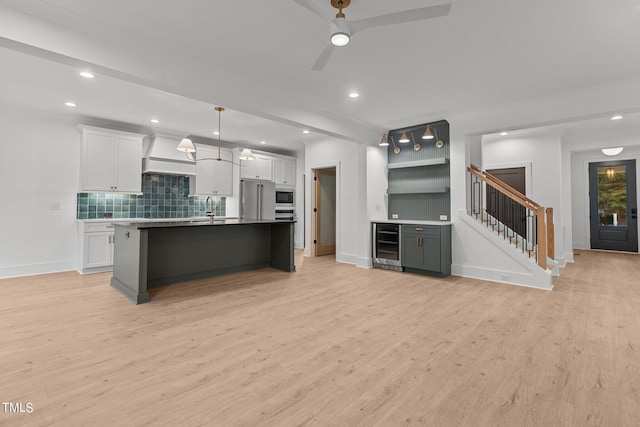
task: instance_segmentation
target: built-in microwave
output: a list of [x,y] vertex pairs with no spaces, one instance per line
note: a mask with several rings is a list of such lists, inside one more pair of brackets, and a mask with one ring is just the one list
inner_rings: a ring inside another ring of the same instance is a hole
[[280,190],[276,189],[276,207],[294,207],[294,190]]

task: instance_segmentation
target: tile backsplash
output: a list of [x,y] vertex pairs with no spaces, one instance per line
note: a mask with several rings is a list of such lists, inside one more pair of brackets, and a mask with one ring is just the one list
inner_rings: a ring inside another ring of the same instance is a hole
[[[77,193],[77,219],[98,219],[110,214],[114,218],[176,218],[200,216],[204,216],[206,212],[206,197],[196,196],[189,196],[189,177],[183,176],[156,174],[144,174],[143,179],[143,195],[128,195],[108,193]],[[213,197],[214,203],[214,211],[216,216],[226,216],[226,201],[224,197]]]

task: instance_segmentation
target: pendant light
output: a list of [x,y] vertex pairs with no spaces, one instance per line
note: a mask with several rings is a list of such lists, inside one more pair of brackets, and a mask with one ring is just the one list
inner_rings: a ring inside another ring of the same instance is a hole
[[606,175],[608,179],[613,179],[615,176],[615,170],[613,168],[610,168],[606,169]]
[[409,143],[410,141],[408,137],[407,136],[406,131],[403,131],[403,132],[400,139],[399,138],[399,143]]
[[[176,148],[179,151],[184,152],[187,158],[192,161],[215,160],[228,162],[240,166],[240,165],[232,161],[221,158],[221,112],[226,110],[222,107],[215,107],[215,109],[218,113],[218,154],[217,158],[197,158],[192,154],[197,152],[196,148],[192,141],[188,138],[183,138]],[[240,154],[240,160],[254,160],[255,158],[250,149],[244,149]]]

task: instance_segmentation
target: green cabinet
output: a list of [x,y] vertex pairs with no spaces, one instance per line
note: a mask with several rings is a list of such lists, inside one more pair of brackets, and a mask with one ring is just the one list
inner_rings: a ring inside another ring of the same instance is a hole
[[401,230],[402,266],[404,271],[424,274],[435,275],[441,277],[450,275],[451,269],[451,229],[450,225],[427,225],[403,224]]

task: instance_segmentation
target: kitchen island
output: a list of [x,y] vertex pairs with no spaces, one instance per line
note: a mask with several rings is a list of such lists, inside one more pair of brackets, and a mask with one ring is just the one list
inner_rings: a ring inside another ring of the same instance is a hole
[[232,219],[216,220],[185,220],[153,222],[146,221],[114,222],[115,230],[114,262],[111,286],[136,305],[150,301],[147,289],[185,281],[226,274],[269,267],[289,272],[295,272],[294,253],[294,221]]

